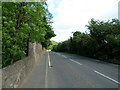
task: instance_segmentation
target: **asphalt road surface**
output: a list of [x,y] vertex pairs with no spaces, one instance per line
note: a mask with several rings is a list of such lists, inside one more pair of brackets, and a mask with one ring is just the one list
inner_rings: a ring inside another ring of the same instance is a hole
[[24,81],[20,88],[117,88],[120,86],[120,82],[118,79],[118,68],[119,66],[117,65],[104,62],[98,60],[72,54],[61,53],[57,52],[47,52],[46,54],[42,56],[42,58],[39,62],[35,67],[31,73]]

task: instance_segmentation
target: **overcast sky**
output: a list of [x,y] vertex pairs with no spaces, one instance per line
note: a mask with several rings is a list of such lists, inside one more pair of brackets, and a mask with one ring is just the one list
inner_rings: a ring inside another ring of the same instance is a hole
[[49,0],[47,1],[49,10],[52,13],[53,17],[53,21],[54,21],[53,25],[54,31],[56,35],[57,36],[51,39],[59,42],[66,40],[71,36],[72,36],[72,32],[79,31],[83,32],[87,31],[87,27],[86,29],[85,25],[88,25],[88,21],[90,21],[93,17],[96,20],[111,20],[113,18],[118,18],[118,3],[120,0]]

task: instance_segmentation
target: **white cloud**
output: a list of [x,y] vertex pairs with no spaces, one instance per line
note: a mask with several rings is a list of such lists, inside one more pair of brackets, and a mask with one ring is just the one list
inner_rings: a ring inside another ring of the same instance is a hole
[[[56,14],[53,12],[56,12],[57,14],[58,15],[53,18],[54,22],[53,24],[54,30],[57,35],[53,40],[59,41],[63,41],[67,39],[71,36],[71,32],[80,30],[78,31],[84,32],[86,30],[85,25],[88,24],[88,20],[89,22],[91,18],[106,20],[107,19],[117,18],[118,14],[117,13],[118,10],[117,9],[118,1],[120,0],[59,0],[61,2],[56,2],[57,0],[47,0],[49,1],[48,5],[49,3],[49,9],[52,14]],[[56,6],[57,4],[57,8]]]

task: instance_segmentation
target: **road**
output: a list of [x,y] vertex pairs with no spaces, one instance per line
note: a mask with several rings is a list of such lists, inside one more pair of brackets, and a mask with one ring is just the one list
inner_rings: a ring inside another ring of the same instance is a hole
[[43,55],[43,56],[39,62],[29,76],[26,78],[21,86],[21,88],[118,88],[120,84],[119,80],[118,79],[118,68],[119,66],[117,65],[104,62],[98,60],[72,54],[51,52],[47,52],[47,53]]

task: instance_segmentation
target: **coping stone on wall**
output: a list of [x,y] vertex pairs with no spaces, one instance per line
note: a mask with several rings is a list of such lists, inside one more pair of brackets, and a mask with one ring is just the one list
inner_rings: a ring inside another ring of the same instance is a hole
[[25,58],[16,62],[13,64],[6,67],[2,69],[2,77],[3,75],[2,80],[2,88],[16,88],[20,86],[25,78],[32,70],[36,64],[37,61],[40,60],[41,55],[44,53],[45,53],[45,49],[43,49],[41,44],[35,43],[29,43],[29,48],[28,57]]

